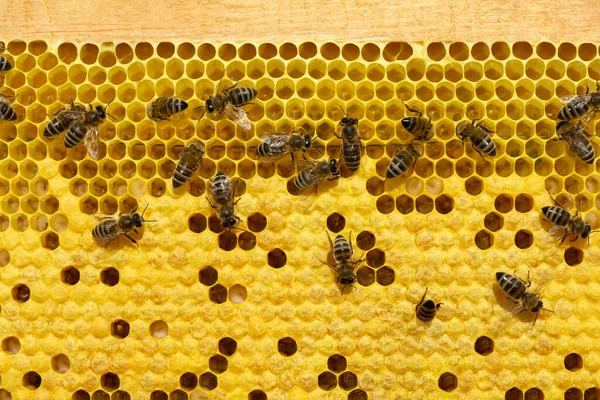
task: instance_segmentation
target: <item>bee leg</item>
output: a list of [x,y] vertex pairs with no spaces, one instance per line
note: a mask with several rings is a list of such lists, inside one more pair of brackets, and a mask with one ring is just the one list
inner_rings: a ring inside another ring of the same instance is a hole
[[306,150],[304,150],[306,149],[302,150],[302,156],[304,160],[307,160],[306,154]]
[[568,235],[568,231],[566,227],[565,229],[565,233],[563,237],[560,242],[561,246],[563,244]]
[[[292,166],[294,170],[295,172],[296,170],[295,165],[295,161],[294,152],[291,152],[290,154],[291,156]],[[306,158],[303,153],[303,155],[305,160],[306,160]]]
[[122,234],[126,237],[135,244],[137,245],[135,246],[139,246],[136,240],[130,236],[126,233],[124,233]]
[[530,271],[528,271],[527,278],[527,287],[530,287],[531,285],[530,275]]
[[332,178],[328,178],[328,181],[331,181],[339,179],[339,176],[336,176]]
[[440,306],[444,304],[445,303],[437,303],[435,306],[437,311],[437,308],[438,310]]
[[212,201],[207,197],[208,198],[206,198],[211,208],[216,209],[216,207]]
[[485,158],[482,152],[473,145],[472,144],[472,148],[481,156],[483,161],[485,161]]
[[577,235],[575,235],[574,239],[571,240],[571,242],[574,242],[578,240],[579,238],[579,236]]
[[506,298],[511,301],[515,304],[519,304],[517,303],[519,302],[507,296]]
[[411,112],[418,114],[419,117],[422,116],[423,113],[421,111],[414,109],[410,108],[403,100],[404,107]]
[[415,310],[419,310],[418,309],[423,303],[428,290],[428,287],[426,287],[426,289],[420,301],[416,307]]

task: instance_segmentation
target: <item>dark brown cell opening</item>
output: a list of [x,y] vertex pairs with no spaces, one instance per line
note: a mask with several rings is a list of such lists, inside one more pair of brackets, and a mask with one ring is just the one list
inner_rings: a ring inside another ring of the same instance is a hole
[[486,356],[490,354],[494,351],[494,341],[491,339],[485,336],[481,336],[476,340],[475,345],[474,347],[476,352],[481,355]]
[[447,392],[451,392],[457,388],[458,382],[457,377],[451,373],[447,372],[445,372],[439,377],[438,382],[438,387],[443,390]]
[[564,400],[583,400],[583,394],[581,390],[577,388],[574,387],[567,390],[564,395]]
[[80,273],[78,269],[74,267],[67,267],[61,271],[60,277],[62,282],[69,285],[74,285],[78,283],[80,279]]
[[519,212],[523,213],[531,211],[533,207],[533,198],[528,195],[522,194],[521,194],[516,197],[515,202],[515,209]]
[[30,298],[30,290],[28,286],[23,284],[16,284],[12,289],[11,293],[13,298],[16,302],[21,303],[27,302]]
[[379,284],[383,286],[388,286],[392,284],[395,280],[395,274],[394,270],[386,266],[379,269],[377,271],[376,275],[376,279]]
[[225,337],[220,340],[218,344],[219,352],[224,355],[227,356],[231,356],[236,352],[237,346],[237,342],[233,339],[229,337]]
[[229,231],[226,231],[219,234],[218,241],[219,248],[220,248],[226,251],[230,251],[234,249],[237,245],[237,237],[233,232]]
[[211,286],[217,282],[218,278],[218,273],[213,267],[209,266],[208,266],[204,268],[199,272],[199,281],[203,284],[207,286]]
[[341,374],[338,379],[338,383],[341,388],[348,391],[353,389],[357,387],[358,385],[358,381],[357,376],[353,373],[349,371],[346,371]]
[[220,233],[224,231],[220,221],[216,215],[211,215],[208,219],[208,226],[210,230],[214,233]]
[[571,353],[565,357],[564,360],[564,365],[566,369],[572,372],[578,371],[578,370],[582,369],[583,365],[583,361],[582,357],[578,354],[574,353]]
[[[587,400],[600,400],[600,389],[599,389],[595,387],[591,387],[593,388],[586,389],[584,393],[584,399]],[[541,398],[542,400],[543,398],[543,394]]]
[[514,387],[505,392],[505,400],[523,400],[523,392],[519,389],[515,387]]
[[356,389],[351,392],[350,392],[348,396],[348,400],[366,400],[369,398],[368,397],[367,393],[360,389]]
[[484,250],[488,249],[493,246],[494,238],[493,240],[493,235],[484,230],[481,230],[476,234],[475,239],[475,243],[478,248]]
[[253,233],[249,232],[243,232],[239,235],[238,240],[238,244],[240,248],[247,251],[253,249],[256,245],[257,242],[256,237]]
[[[90,394],[85,391],[81,389],[74,393],[71,399],[72,400],[90,400]],[[1,395],[1,391],[0,393]]]
[[111,323],[111,335],[120,339],[124,339],[125,338],[129,335],[130,329],[129,323],[121,319],[115,321]]
[[282,267],[285,266],[285,265],[287,261],[287,257],[285,253],[280,249],[277,248],[272,250],[268,253],[268,265],[272,267],[277,269]]
[[531,388],[525,392],[525,400],[544,400],[544,394],[540,389],[536,388]]
[[425,195],[421,195],[416,199],[415,203],[415,207],[418,212],[422,214],[426,214],[430,213],[433,209],[434,204],[433,200],[429,197]]
[[59,247],[60,243],[59,241],[59,237],[56,233],[52,232],[49,232],[44,234],[41,238],[41,243],[42,247],[43,247],[50,250],[54,250]]
[[484,225],[489,231],[494,232],[495,232],[499,230],[503,227],[504,220],[503,222],[503,217],[495,212],[490,212],[492,213],[487,214],[485,218],[484,219]]
[[496,210],[502,213],[506,213],[512,210],[513,206],[513,199],[510,195],[500,194],[495,200],[495,206]]
[[264,391],[260,390],[254,390],[248,394],[248,400],[267,400],[267,396]]
[[192,390],[196,388],[198,384],[198,378],[195,374],[190,372],[185,372],[180,378],[180,386],[185,390]]
[[212,390],[216,388],[218,384],[218,381],[217,376],[210,372],[206,372],[201,375],[199,380],[200,382],[200,387],[207,390]]
[[39,388],[41,386],[42,380],[41,376],[36,372],[32,371],[29,371],[23,375],[22,382],[23,387],[24,387],[30,390],[35,390]]
[[110,268],[106,268],[101,271],[100,278],[101,282],[108,286],[114,286],[119,283],[119,271],[112,267],[108,267]]
[[209,290],[209,299],[213,302],[217,304],[221,304],[225,302],[227,299],[227,289],[223,286],[219,284],[212,286]]
[[359,233],[356,239],[356,243],[358,248],[362,250],[369,250],[375,246],[376,240],[375,236],[370,232],[366,231],[365,231]]
[[322,390],[329,391],[333,389],[337,386],[337,381],[336,376],[332,373],[328,371],[326,371],[321,373],[318,377],[318,385]]
[[335,373],[340,373],[346,370],[347,368],[347,362],[345,357],[339,354],[334,354],[328,358],[327,365],[329,370]]
[[267,220],[265,216],[263,214],[259,213],[254,213],[248,217],[247,222],[249,230],[253,231],[254,232],[261,232],[265,229],[267,224]]
[[526,249],[532,246],[534,240],[533,238],[533,234],[530,232],[526,230],[520,230],[516,233],[515,238],[515,244],[518,248],[522,249]]
[[366,255],[366,261],[368,265],[376,269],[384,265],[386,260],[385,252],[382,251],[378,249],[374,249],[369,251],[368,251]]
[[564,259],[566,263],[570,266],[574,266],[582,263],[583,261],[584,256],[583,251],[575,247],[571,247],[564,251]]
[[408,214],[412,212],[414,208],[414,200],[410,197],[406,195],[400,195],[396,200],[396,207],[398,211],[402,214]]
[[341,231],[345,228],[345,220],[344,216],[336,212],[328,216],[327,221],[327,228],[331,231],[335,233],[339,233]]
[[228,359],[223,356],[218,354],[213,356],[209,359],[209,367],[211,371],[217,374],[218,374],[222,373],[226,371],[228,366]]
[[105,390],[109,391],[113,391],[119,388],[120,384],[120,379],[117,374],[112,373],[108,372],[110,373],[103,374],[101,377],[101,385]]
[[378,198],[376,202],[376,207],[378,211],[382,214],[388,214],[395,210],[394,209],[395,206],[393,197],[392,197],[388,195],[383,195]]
[[194,214],[188,218],[188,227],[192,232],[199,233],[203,232],[206,229],[207,225],[207,220],[205,216],[201,214]]
[[364,266],[358,270],[356,274],[357,278],[357,282],[361,285],[366,287],[372,285],[375,281],[375,271],[371,268],[367,266]]
[[384,185],[383,180],[380,179],[376,177],[371,177],[373,178],[368,179],[366,183],[366,188],[367,192],[373,196],[377,196],[381,195],[384,191]]
[[279,353],[285,356],[290,356],[294,355],[297,351],[297,345],[295,340],[289,337],[281,338],[278,342],[278,349]]
[[178,389],[170,393],[169,398],[169,400],[188,400],[188,394],[182,390]]
[[442,195],[438,197],[437,197],[435,201],[435,206],[437,211],[441,214],[447,214],[453,210],[454,205],[454,201],[452,197],[446,195]]

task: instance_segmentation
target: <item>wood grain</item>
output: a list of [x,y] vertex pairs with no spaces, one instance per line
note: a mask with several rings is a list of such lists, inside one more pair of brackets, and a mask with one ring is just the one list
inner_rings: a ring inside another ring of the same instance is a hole
[[597,17],[598,0],[465,0],[461,1],[433,0],[398,1],[352,0],[345,1],[295,0],[272,1],[258,0],[231,1],[217,0],[193,1],[86,0],[35,0],[15,1],[3,0],[4,5],[0,21],[7,39],[61,39],[101,42],[106,41],[157,41],[161,40],[232,41],[277,41],[303,39],[353,41],[381,40],[422,41],[515,41],[524,40],[534,42],[542,40],[563,41],[600,41],[600,23]]

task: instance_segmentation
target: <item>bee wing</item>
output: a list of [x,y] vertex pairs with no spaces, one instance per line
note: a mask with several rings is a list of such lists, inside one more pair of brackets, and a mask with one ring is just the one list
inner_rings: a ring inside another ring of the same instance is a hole
[[289,145],[289,141],[291,136],[290,134],[280,133],[274,133],[262,136],[259,138],[263,143],[267,143],[270,149],[277,149],[277,153],[270,156],[265,157],[261,157],[261,162],[270,162],[277,161],[282,158],[290,154],[292,150]]
[[543,238],[542,242],[545,244],[550,244],[555,243],[561,240],[564,236],[565,230],[567,228],[557,226],[555,225],[549,230],[547,235]]
[[99,127],[95,126],[90,128],[84,138],[84,144],[87,149],[90,156],[94,159],[98,159],[100,155],[100,145],[98,128]]
[[590,93],[586,93],[588,94],[573,94],[561,97],[560,99],[563,103],[567,104],[572,102],[572,105],[576,107],[588,103],[591,98],[592,94]]
[[585,130],[593,118],[597,111],[598,110],[592,110],[587,112],[577,120],[578,122],[577,128],[576,128],[578,132],[579,133]]
[[244,130],[251,130],[251,125],[250,120],[248,119],[246,111],[240,108],[232,106],[228,104],[223,111],[228,117]]
[[101,214],[95,214],[95,218],[99,221],[112,220],[117,221],[119,217],[115,215]]

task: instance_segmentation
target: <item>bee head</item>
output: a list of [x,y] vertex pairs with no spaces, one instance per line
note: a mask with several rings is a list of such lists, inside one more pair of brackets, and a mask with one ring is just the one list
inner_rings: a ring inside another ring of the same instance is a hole
[[581,237],[584,239],[588,238],[590,234],[592,229],[590,225],[586,224],[582,233],[581,232]]
[[304,147],[306,148],[310,148],[312,144],[312,140],[311,136],[307,135],[304,135]]
[[140,227],[142,227],[144,222],[143,218],[140,214],[136,213],[134,213],[131,220],[132,224],[139,228]]
[[99,116],[101,119],[105,119],[106,118],[106,114],[105,109],[101,106],[96,106],[96,111]]
[[338,161],[335,159],[331,158],[329,161],[329,168],[332,175],[339,175]]
[[223,228],[228,229],[233,228],[236,224],[236,219],[232,217],[225,219],[222,222],[222,226]]
[[346,126],[357,125],[358,123],[358,119],[349,117],[347,116],[345,116],[341,119],[340,124],[342,126]]
[[404,129],[406,129],[407,129],[407,131],[411,124],[411,117],[406,117],[401,120],[402,127],[403,125]]
[[346,278],[342,278],[340,279],[340,283],[346,285],[350,285],[354,283],[355,279],[352,277],[348,277]]
[[213,98],[208,98],[210,99],[206,100],[205,105],[206,110],[210,113],[213,113],[215,110],[214,105],[212,99]]
[[535,313],[536,313],[543,309],[543,302],[541,300],[530,310]]

